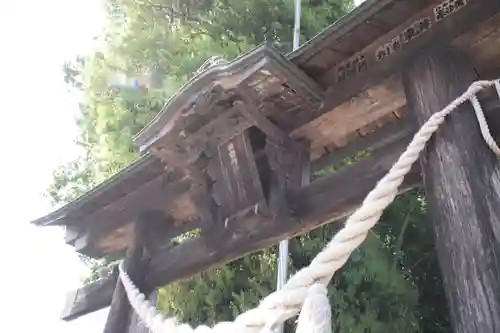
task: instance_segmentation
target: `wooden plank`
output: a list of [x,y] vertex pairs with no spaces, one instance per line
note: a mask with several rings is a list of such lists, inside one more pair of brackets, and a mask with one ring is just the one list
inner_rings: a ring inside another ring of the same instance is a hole
[[[292,218],[283,223],[264,221],[258,225],[266,226],[242,233],[234,233],[216,248],[210,247],[202,237],[189,240],[170,249],[152,257],[149,273],[147,277],[148,285],[159,286],[193,275],[219,263],[234,260],[246,254],[268,247],[277,243],[281,240],[301,234],[327,223],[343,218],[357,207],[379,179],[384,175],[405,147],[405,142],[401,141],[395,146],[389,147],[383,151],[377,152],[356,164],[330,176],[315,181],[300,191],[296,197],[290,202],[290,208],[294,212]],[[415,168],[406,178],[402,190],[406,190],[420,183],[419,171]]]
[[[428,43],[443,42],[442,38],[450,39],[461,34],[490,17],[498,10],[499,5],[493,6],[494,1],[486,0],[447,0],[440,3],[434,3],[409,18],[403,23],[349,58],[342,63],[325,73],[320,81],[325,86],[351,81],[356,77],[366,72],[373,71],[374,67],[383,66],[393,71],[398,69],[397,65],[402,58],[412,55],[416,50],[421,48]],[[443,6],[453,10],[447,10],[445,15],[441,15]],[[490,12],[484,9],[490,2],[492,6]],[[479,17],[470,17],[476,15]]]
[[377,150],[382,149],[400,140],[405,140],[413,131],[415,127],[410,118],[404,118],[404,119],[385,125],[376,131],[365,136],[353,140],[346,146],[324,155],[320,158],[314,161],[313,168],[313,172],[320,170],[328,166],[337,164],[361,151],[365,151],[367,153],[372,153]]
[[200,95],[199,99],[195,100],[193,111],[196,114],[203,115],[208,114],[213,107],[220,101],[224,98],[225,92],[223,88],[219,85],[216,85],[208,91]]
[[231,108],[215,119],[212,120],[202,127],[198,132],[193,134],[186,138],[182,144],[185,145],[187,151],[193,156],[198,156],[203,150],[208,156],[217,149],[218,145],[225,141],[249,128],[253,124],[247,118],[243,116],[238,108]]
[[[413,132],[414,127],[410,119],[406,117],[396,122],[386,125],[379,129],[375,132],[364,137],[359,137],[346,146],[326,154],[312,164],[313,172],[315,172],[330,165],[340,163],[343,159],[354,156],[358,151],[364,151],[368,153],[372,153],[408,136]],[[108,251],[112,248],[111,245],[115,248],[120,245],[120,251],[123,250],[128,240],[119,235],[114,236],[105,234],[100,234],[91,238],[91,244],[83,233],[79,238],[78,242],[74,241],[75,247],[79,252],[97,256],[101,256],[104,251]],[[500,106],[496,95],[493,91],[489,92],[482,98],[487,117],[491,124],[500,124],[500,112],[496,111]],[[190,229],[201,227],[202,225],[201,221],[197,220],[181,224],[177,221],[175,226],[168,222],[165,222],[166,226],[170,226],[169,237],[173,237]],[[222,205],[225,199],[221,201],[221,196],[226,198],[225,189],[219,190],[220,186],[227,186],[222,182],[217,182],[213,188],[213,195],[218,205]],[[493,126],[492,129],[497,135],[500,134],[498,126]],[[213,179],[217,179],[221,175],[213,175]],[[211,159],[216,161],[218,166],[220,162],[216,159]],[[216,231],[214,233],[220,236],[220,232]],[[185,207],[180,210],[185,211]],[[215,229],[220,228],[216,225]]]
[[[380,156],[385,153],[382,152],[395,143],[400,141],[407,142],[413,133],[413,127],[409,119],[403,119],[404,123],[397,124],[399,127],[407,129],[393,136],[393,140],[388,140],[380,146],[376,146],[380,137],[386,137],[386,134],[397,131],[397,127],[390,125],[382,129],[382,131],[371,136],[364,138],[352,147],[347,147],[334,153],[322,160],[314,161],[313,170],[317,170],[323,168],[329,164],[335,163],[341,160],[336,154],[347,157],[361,150],[371,150],[372,153],[379,151]],[[493,93],[489,98],[485,100],[483,104],[487,113],[488,123],[494,125],[492,129],[495,134],[495,137],[500,139],[500,104]],[[318,193],[324,192],[325,199],[329,193],[329,188],[337,188],[343,184],[337,182],[338,176],[334,176],[313,182],[316,190],[310,190],[304,189],[302,194],[315,192]],[[92,307],[90,301],[98,303],[99,300],[91,301],[95,297],[100,297],[100,292],[87,292],[88,303],[80,303],[79,309],[70,310],[76,314],[70,319],[74,319],[78,316],[99,310],[100,309]],[[213,263],[206,263],[206,259],[201,259],[204,256],[208,256],[212,253],[213,249],[205,253],[199,249],[201,240],[192,240],[193,251],[200,253],[200,260],[201,264],[205,262],[204,266],[199,269],[200,271],[213,265],[219,263],[217,257]],[[347,198],[347,208],[341,208],[340,211],[349,213],[352,208],[356,206],[356,198]],[[167,256],[166,252],[172,251],[173,247],[171,244],[166,246],[164,244],[163,248],[156,253],[158,258]],[[163,279],[164,283],[168,283],[174,281],[177,277],[168,275]],[[106,302],[103,298],[102,303],[104,308],[109,305],[111,301],[111,294]],[[180,251],[190,251],[188,246],[182,246],[182,249],[176,249],[173,253]],[[372,159],[371,162],[365,162],[364,166],[368,169],[374,165],[368,165],[377,159]],[[256,247],[247,247],[249,253],[258,250]],[[229,255],[228,260],[233,260],[237,258],[241,252],[237,252],[234,258]],[[189,275],[188,269],[184,268],[184,275],[178,278],[181,278]],[[352,171],[346,172],[347,170],[342,172],[348,173],[347,177],[352,176]],[[335,207],[342,207],[343,203],[336,203]],[[327,203],[325,210],[333,210]],[[358,198],[363,197],[367,193],[360,193]],[[380,168],[382,164],[378,163],[373,166]],[[411,182],[409,179],[405,186],[410,186]],[[193,268],[192,274],[196,274],[196,268]],[[219,255],[221,263],[225,259]],[[292,226],[296,228],[296,220]],[[375,181],[375,176],[369,178]],[[394,159],[397,154],[392,153]],[[419,180],[415,180],[415,184],[419,183]],[[336,216],[343,216],[339,212]],[[349,184],[346,188],[354,186]],[[196,266],[191,262],[192,267]],[[87,310],[85,306],[90,306]],[[361,202],[360,198],[357,204]],[[303,204],[307,206],[312,204]],[[69,313],[70,309],[65,311]],[[112,289],[115,289],[113,284]],[[113,292],[106,291],[109,293]],[[415,175],[414,177],[419,177]]]
[[104,233],[124,225],[144,210],[166,210],[171,202],[190,190],[190,180],[186,178],[172,180],[167,173],[164,173],[117,200],[90,214],[84,217],[80,224],[86,225],[91,233]]
[[112,274],[107,277],[92,283],[72,292],[68,293],[65,307],[62,312],[61,319],[65,321],[69,321],[109,306],[118,278],[118,272],[115,270]]
[[223,143],[218,148],[218,157],[220,162],[221,174],[221,178],[215,181],[224,184],[226,197],[225,204],[222,208],[224,212],[221,218],[225,219],[238,212],[259,203],[264,202],[264,196],[261,182],[255,162],[255,158],[248,136],[246,132],[243,132],[238,135]]
[[358,27],[382,11],[394,5],[399,0],[367,0],[354,10],[353,10],[336,22],[331,25],[324,31],[317,36],[303,44],[299,49],[291,54],[293,61],[301,66],[306,66],[308,61],[329,46],[334,45],[336,40],[352,32]]
[[398,72],[403,68],[403,64],[419,50],[440,45],[449,41],[471,29],[496,14],[500,11],[500,2],[496,0],[469,0],[464,2],[466,5],[438,20],[437,8],[435,4],[426,8],[389,33],[383,36],[324,75],[321,81],[324,86],[328,86],[325,96],[324,107],[316,112],[309,112],[296,118],[294,124],[287,126],[287,130],[300,127],[332,109],[332,107],[341,103],[380,81],[394,72]]
[[500,45],[500,14],[496,14],[485,22],[457,38],[453,41],[452,45],[463,51],[470,57],[473,62],[474,67],[480,74],[484,78],[492,78],[491,74],[496,75],[494,72],[500,66],[499,51],[498,45]]
[[[430,214],[435,233],[436,247],[445,287],[452,324],[455,333],[496,333],[500,331],[500,223],[500,163],[484,142],[471,105],[463,104],[458,110],[451,114],[421,158]],[[432,114],[433,110],[439,110],[468,88],[469,84],[477,79],[475,71],[467,60],[455,51],[447,49],[414,59],[406,68],[404,75],[404,83],[412,113],[419,125],[426,121]]]
[[[311,147],[314,152],[333,143],[336,144],[357,130],[385,116],[402,107],[406,104],[406,99],[401,84],[400,77],[393,76],[359,94],[345,102],[337,106],[332,110],[295,130],[290,134],[294,138],[303,138],[311,142]],[[290,119],[292,127],[297,118],[291,117]]]
[[[370,155],[357,163],[329,176],[318,179],[300,191],[290,205],[293,215],[287,223],[266,225],[266,220],[258,224],[267,226],[242,234],[234,234],[217,248],[208,247],[202,238],[193,239],[174,247],[167,251],[158,254],[152,258],[150,271],[147,278],[147,283],[156,286],[164,285],[200,272],[220,263],[234,260],[247,254],[276,244],[280,241],[309,231],[326,223],[330,223],[341,219],[353,212],[372,188],[385,174],[406,147],[414,132],[410,125],[408,136],[401,138],[392,144],[376,150]],[[421,184],[420,172],[417,164],[406,177],[399,191],[403,192]],[[497,108],[486,114],[494,133],[500,138],[500,113]],[[487,101],[484,106],[489,109],[497,104]]]
[[250,121],[263,132],[267,135],[268,138],[276,143],[276,144],[281,145],[293,146],[293,142],[291,138],[284,132],[263,115],[260,110],[253,97],[254,94],[248,88],[240,87],[238,91],[240,95],[244,102],[238,102],[238,107],[241,113]]
[[45,216],[30,222],[36,225],[42,226],[49,225],[68,225],[77,224],[80,220],[74,213],[78,212],[80,216],[90,213],[116,200],[127,193],[131,192],[146,181],[156,177],[160,173],[164,172],[165,166],[159,159],[150,154],[146,154],[131,164],[90,191],[74,201]]
[[[414,127],[409,119],[404,118],[401,123],[390,125],[381,129],[378,133],[362,138],[351,147],[346,147],[337,151],[321,160],[316,161],[313,165],[313,171],[323,168],[329,164],[333,164],[338,162],[342,159],[362,150],[368,150],[380,157],[378,158],[370,159],[363,164],[367,171],[372,167],[381,168],[386,168],[390,163],[381,161],[381,157],[387,149],[391,155],[396,158],[397,153],[391,152],[389,147],[400,141],[407,142],[414,132]],[[500,138],[500,104],[494,93],[488,95],[483,104],[488,121],[496,138]],[[317,193],[316,196],[320,197],[319,193],[324,193],[321,200],[327,200],[327,196],[330,195],[328,188],[338,188],[344,184],[338,181],[342,178],[337,175],[333,175],[330,177],[318,180],[314,182],[315,190],[304,189],[300,194]],[[211,262],[201,258],[212,255],[213,249],[212,247],[209,252],[204,253],[199,248],[203,248],[200,244],[201,240],[190,241],[193,246],[193,251],[200,254],[199,260],[202,265],[199,269],[200,271],[225,260],[233,260],[245,254],[243,250],[237,252],[232,256],[225,257],[220,254]],[[338,203],[338,199],[332,197],[328,200],[337,200],[333,205],[328,204],[324,205],[326,210],[335,210],[338,206],[340,212],[333,216],[342,216],[342,212],[349,213],[364,197],[370,189],[367,189],[367,191],[356,196],[350,198],[346,198],[346,201]],[[188,268],[183,268],[184,272],[178,277],[168,275],[162,276],[158,270],[155,277],[158,281],[166,281],[159,284],[168,283],[187,276],[191,274],[196,274],[197,271],[194,263],[190,263],[192,269],[191,273]],[[163,243],[163,247],[159,244],[155,256],[158,258],[167,256],[167,253],[176,253],[184,251],[190,252],[190,247],[183,245],[180,249],[170,252],[173,248],[172,244],[167,244]],[[66,310],[67,314],[71,311],[75,312],[74,318],[80,313],[84,314],[99,310],[91,307],[87,310],[84,304],[91,306],[90,301],[95,297],[100,297],[100,293],[87,292],[87,296],[90,302],[80,304],[79,309],[71,310]],[[352,176],[355,172],[345,170],[340,174],[347,178]],[[108,306],[111,301],[111,294],[106,303],[103,298],[102,307]],[[255,247],[247,247],[248,253],[259,250]],[[375,175],[366,177],[374,182],[378,180]],[[297,228],[297,220],[291,224],[292,228]],[[344,185],[349,189],[358,183]],[[286,234],[286,231],[273,231],[277,234]],[[411,186],[412,181],[408,180],[404,186]],[[392,137],[388,134],[396,132],[390,141],[388,138]],[[379,142],[380,138],[386,138],[386,142]],[[373,165],[369,165],[377,160],[380,162]],[[420,180],[415,180],[415,184],[419,184]],[[311,206],[311,204],[304,203],[305,206]],[[272,239],[267,241],[272,244]],[[411,177],[419,177],[416,174]],[[275,238],[279,239],[280,235]],[[363,192],[362,188],[359,192]]]

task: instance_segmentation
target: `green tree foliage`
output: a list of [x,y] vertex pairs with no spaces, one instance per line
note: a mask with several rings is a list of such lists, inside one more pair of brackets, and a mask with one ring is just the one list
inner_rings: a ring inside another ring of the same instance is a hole
[[[360,249],[355,252],[352,259],[336,275],[328,288],[332,307],[334,331],[360,333],[369,332],[373,333],[392,332],[420,332],[420,326],[418,304],[418,290],[393,263],[390,253],[376,234],[370,234],[367,240]],[[158,307],[165,313],[178,316],[182,320],[194,325],[215,323],[221,321],[232,320],[236,315],[257,305],[260,300],[275,289],[277,257],[276,248],[271,248],[224,265],[209,270],[187,280],[169,285],[160,289]],[[326,226],[292,240],[290,244],[290,272],[293,273],[308,264],[341,226],[337,224]],[[294,324],[290,320],[286,327],[286,332],[293,332]]]
[[[106,0],[108,25],[99,50],[65,64],[63,68],[65,81],[82,95],[77,142],[85,152],[83,156],[56,169],[48,194],[55,205],[70,202],[140,156],[132,143],[133,136],[160,110],[164,103],[198,68],[209,57],[217,55],[230,59],[266,40],[274,41],[283,53],[291,50],[293,23],[293,0]],[[356,333],[401,332],[447,332],[444,299],[430,229],[425,223],[426,210],[420,193],[415,192],[401,198],[385,213],[381,224],[336,276],[329,286],[335,331]],[[158,306],[166,313],[173,314],[193,324],[208,324],[233,318],[236,314],[253,307],[275,288],[276,248],[272,248],[209,270],[189,279],[160,289]],[[353,7],[350,0],[311,0],[303,3],[301,33],[302,42],[312,37]],[[339,228],[339,224],[327,226],[292,240],[290,246],[290,271],[294,272],[308,264]],[[153,84],[146,88],[110,85],[110,81],[118,74],[136,77],[151,72]],[[90,278],[97,278],[99,269],[113,261],[107,258],[101,261],[87,260],[92,273]],[[336,170],[337,166],[313,176],[318,177]],[[287,323],[287,333],[293,328],[293,323]]]
[[276,254],[274,249],[268,249],[261,252],[209,270],[187,280],[169,285],[160,289],[158,299],[158,308],[165,313],[178,316],[182,320],[195,324],[211,324],[221,321],[228,321],[234,319],[235,315],[256,305],[260,299],[274,289],[275,281]]
[[[268,39],[274,41],[285,52],[291,50],[293,19],[293,0],[257,1],[225,0],[221,1],[123,0],[107,0],[106,5],[108,16],[108,25],[99,51],[63,65],[65,82],[82,92],[81,116],[78,121],[80,131],[77,143],[86,150],[86,156],[62,166],[55,172],[58,176],[57,184],[48,191],[53,202],[63,203],[57,189],[73,183],[73,166],[77,165],[82,174],[93,175],[94,181],[91,185],[101,182],[137,158],[138,154],[132,143],[133,136],[160,110],[164,103],[198,68],[208,58],[214,55],[221,55],[230,59]],[[352,7],[352,2],[347,0],[325,0],[304,3],[302,15],[302,39],[309,39]],[[146,72],[150,72],[163,79],[155,88],[143,89],[110,86],[110,79],[119,72],[133,78]]]
[[426,200],[423,189],[417,189],[398,197],[384,214],[376,229],[377,233],[383,236],[384,247],[393,255],[393,265],[398,268],[415,285],[419,292],[418,310],[422,331],[428,333],[452,333],[449,320],[447,303],[444,291],[442,278],[434,245],[434,234],[429,220]]
[[89,164],[91,158],[85,158],[81,157],[73,161],[70,161],[61,165],[53,171],[52,182],[47,190],[46,194],[54,206],[71,202],[91,189],[95,186],[95,175],[91,164]]
[[[332,307],[332,314],[334,331],[360,333],[369,332],[373,333],[392,332],[419,332],[418,309],[418,292],[411,282],[407,280],[398,268],[392,267],[390,252],[383,248],[379,235],[375,233],[370,233],[367,239],[359,249],[355,251],[348,262],[334,277],[328,288]],[[309,264],[314,257],[340,228],[339,224],[326,226],[297,238],[292,242],[291,251],[291,258],[295,270]]]

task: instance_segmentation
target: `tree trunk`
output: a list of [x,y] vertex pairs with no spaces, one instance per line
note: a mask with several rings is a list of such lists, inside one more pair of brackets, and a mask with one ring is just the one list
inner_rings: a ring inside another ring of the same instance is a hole
[[[471,105],[466,103],[452,113],[435,135],[421,159],[424,182],[429,203],[429,209],[435,232],[435,239],[453,328],[456,333],[500,333],[500,162],[488,148],[481,137],[478,124]],[[435,112],[439,111],[454,99],[464,92],[476,78],[476,73],[467,60],[452,49],[444,49],[428,54],[420,54],[404,69],[403,82],[412,116],[419,127]]]

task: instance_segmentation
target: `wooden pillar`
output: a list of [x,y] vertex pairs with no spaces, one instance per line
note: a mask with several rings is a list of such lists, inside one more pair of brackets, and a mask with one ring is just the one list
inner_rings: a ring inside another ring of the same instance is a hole
[[[108,317],[103,333],[137,333],[145,331],[137,323],[137,318],[135,318],[135,313],[131,306],[120,278],[118,280],[114,292]],[[141,220],[135,223],[135,235],[134,240],[127,250],[124,262],[126,269],[131,278],[141,291],[147,295],[150,293],[144,290],[144,278],[147,267],[145,245],[145,239],[147,234],[145,230],[146,226]]]
[[[444,282],[452,324],[456,333],[500,333],[500,162],[488,148],[481,137],[471,104],[467,103],[450,115],[431,141],[421,160],[424,182],[429,203],[430,215],[434,226],[436,246]],[[450,48],[416,56],[406,67],[403,74],[403,82],[412,116],[419,126],[425,122],[431,114],[440,110],[465,91],[476,78],[476,74],[466,58]]]

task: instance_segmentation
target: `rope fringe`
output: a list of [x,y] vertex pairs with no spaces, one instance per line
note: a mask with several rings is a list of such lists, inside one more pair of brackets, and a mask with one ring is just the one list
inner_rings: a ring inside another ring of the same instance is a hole
[[483,139],[494,154],[500,157],[500,149],[491,134],[481,105],[476,95],[481,90],[494,86],[500,99],[500,80],[493,81],[478,81],[473,83],[464,94],[460,96],[442,110],[432,115],[414,136],[407,148],[388,172],[377,184],[364,200],[361,207],[350,216],[344,226],[312,261],[309,266],[302,269],[292,276],[282,290],[274,292],[262,300],[258,307],[241,314],[232,322],[221,322],[210,328],[206,326],[200,326],[195,329],[186,324],[180,324],[173,318],[164,318],[145,298],[130,279],[121,262],[119,266],[120,276],[130,302],[138,316],[153,333],[248,333],[271,332],[272,326],[282,324],[286,319],[296,316],[302,307],[298,320],[297,333],[331,333],[331,313],[326,287],[337,270],[345,264],[351,254],[365,239],[368,233],[378,221],[384,209],[393,201],[404,178],[433,134],[440,126],[448,115],[463,103],[470,101],[474,109],[480,128]]

